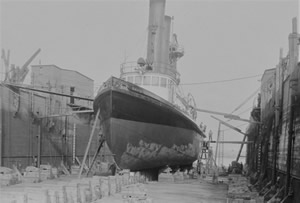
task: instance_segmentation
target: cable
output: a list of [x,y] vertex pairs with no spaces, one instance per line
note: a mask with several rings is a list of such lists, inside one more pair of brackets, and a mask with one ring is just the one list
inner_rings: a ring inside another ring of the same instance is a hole
[[250,107],[249,107],[243,111],[236,115],[238,115],[238,116],[244,113],[253,108],[251,105]]
[[260,88],[259,87],[256,91],[255,89],[255,93],[254,91],[250,96],[245,99],[245,101],[244,101],[229,114],[232,114],[239,109],[245,104],[253,97],[259,92]]
[[184,83],[179,85],[195,85],[208,84],[212,84],[221,83],[234,81],[247,79],[254,78],[260,76],[262,76],[262,74],[258,74],[260,75],[245,76],[247,77],[236,78],[223,80],[213,81],[202,82],[196,83]]

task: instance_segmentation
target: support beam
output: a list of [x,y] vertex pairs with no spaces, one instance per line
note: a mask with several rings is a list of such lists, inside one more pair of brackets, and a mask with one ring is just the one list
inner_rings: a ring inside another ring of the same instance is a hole
[[[253,144],[253,141],[220,141],[217,143],[222,144]],[[216,143],[216,141],[212,141],[209,143]]]
[[224,117],[232,120],[236,120],[252,123],[256,123],[260,124],[259,122],[253,121],[246,119],[240,118],[239,116],[231,114],[219,112],[208,110],[196,108],[192,106],[189,106],[195,110],[200,112],[213,114],[220,115],[224,116]]
[[5,85],[13,87],[18,88],[34,91],[50,94],[61,96],[69,97],[72,98],[77,99],[90,101],[94,101],[95,100],[90,98],[77,96],[67,94],[59,93],[45,90],[41,89],[34,88],[30,87],[23,86],[9,83],[1,83],[1,85]]
[[84,110],[80,111],[73,111],[67,114],[56,114],[45,116],[37,117],[40,118],[49,118],[60,117],[67,116],[71,116],[75,114],[88,113],[94,113],[94,111],[92,110]]
[[86,175],[88,176],[88,175],[91,170],[98,155],[105,141],[103,138],[99,138],[101,139],[99,144],[98,147],[98,148],[96,152],[93,157],[91,164],[88,170]]
[[297,85],[297,77],[294,71],[296,70],[299,59],[298,47],[300,46],[298,44],[299,40],[299,36],[297,28],[297,18],[293,18],[292,23],[292,32],[289,36],[289,56],[290,58],[288,67],[289,75],[290,73],[289,82],[290,94],[287,96],[290,97],[289,108],[289,117],[288,138],[286,163],[287,171],[286,180],[285,195],[289,195],[291,188],[291,175],[293,167],[292,160],[292,153],[294,149],[294,141],[293,137],[295,132],[294,131],[295,109],[294,105],[296,101],[296,93],[297,93],[293,85]]
[[226,122],[219,119],[213,116],[210,116],[213,118],[217,120],[224,125],[244,135],[243,141],[241,142],[241,146],[239,151],[237,157],[236,161],[238,161],[240,157],[241,152],[242,150],[247,137],[247,134],[246,134],[239,129],[227,123]]
[[78,177],[79,178],[81,178],[82,170],[83,172],[83,167],[86,161],[87,155],[90,148],[91,143],[96,127],[100,112],[100,108],[99,108],[96,115],[94,122],[94,123],[89,139],[86,149],[82,163],[81,168],[80,166],[80,171]]
[[76,123],[74,123],[73,126],[73,140],[72,155],[72,163],[75,164],[76,152]]
[[244,137],[240,147],[240,149],[237,156],[236,161],[237,162],[238,162],[243,148],[245,142],[247,137],[245,134]]
[[4,93],[3,95],[3,89],[4,88],[0,87],[0,168],[2,165],[2,154],[3,146],[2,148],[3,144],[2,145],[3,141],[3,119],[2,117],[4,112],[3,107],[3,101],[2,101]]
[[42,126],[42,119],[39,119],[38,132],[37,138],[38,138],[37,142],[38,146],[36,147],[38,147],[37,152],[38,153],[37,156],[37,166],[39,169],[41,162],[41,149],[42,145],[41,147],[42,143],[41,139],[42,135],[42,128],[41,130]]
[[217,160],[218,148],[220,136],[221,126],[221,122],[219,122],[218,131],[218,133],[216,145],[215,158],[215,163],[217,163]]
[[247,135],[240,130],[240,129],[233,126],[224,121],[221,120],[213,116],[210,116],[213,118],[217,120],[222,124],[240,133],[244,135]]

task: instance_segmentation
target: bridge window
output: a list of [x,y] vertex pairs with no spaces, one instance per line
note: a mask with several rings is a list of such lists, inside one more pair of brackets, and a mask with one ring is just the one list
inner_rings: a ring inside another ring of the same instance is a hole
[[153,76],[152,79],[152,85],[155,86],[159,86],[159,77],[155,76]]
[[142,76],[135,76],[135,84],[140,85],[142,84]]
[[161,78],[160,82],[160,86],[163,87],[167,87],[167,79],[165,78]]
[[144,76],[143,81],[143,85],[150,85],[151,83],[151,77],[149,76]]

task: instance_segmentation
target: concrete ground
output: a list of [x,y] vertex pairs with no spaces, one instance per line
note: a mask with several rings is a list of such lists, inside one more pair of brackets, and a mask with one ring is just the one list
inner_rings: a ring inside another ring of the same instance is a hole
[[105,197],[102,199],[96,201],[96,203],[107,203],[105,202],[114,203],[134,202],[149,203],[226,203],[228,185],[224,184],[213,184],[207,181],[203,180],[191,179],[193,180],[187,180],[176,182],[169,183],[167,182],[149,182],[141,185],[146,189],[147,196],[147,200],[137,200],[133,201],[127,200],[127,201],[123,198],[124,192],[121,195],[120,193],[109,197]]
[[227,190],[228,186],[224,184],[213,184],[206,181],[193,179],[192,180],[188,180],[172,183],[154,182],[150,182],[144,185],[147,190],[148,197],[152,199],[154,203],[191,203],[195,202],[200,203],[222,203],[226,202]]
[[[115,192],[114,180],[111,184],[113,196],[107,196],[106,192],[108,192],[107,177],[100,177],[97,176],[89,178],[84,177],[79,180],[76,176],[66,176],[51,180],[46,180],[40,183],[23,183],[0,188],[1,203],[11,203],[12,199],[17,200],[17,202],[49,203],[49,198],[53,202],[57,202],[57,198],[61,200],[60,202],[65,202],[63,196],[65,193],[66,197],[75,199],[78,198],[78,190],[80,193],[81,199],[85,197],[84,195],[89,187],[96,188],[98,187],[100,178],[102,179],[102,194],[105,194],[104,198],[93,201],[95,203],[127,203],[131,202],[142,203],[190,203],[194,202],[201,203],[226,203],[228,187],[226,184],[215,184],[211,183],[211,180],[203,179],[189,179],[172,182],[166,181],[139,183],[123,185],[121,192]],[[27,194],[26,201],[25,198],[24,194]],[[77,187],[79,183],[81,187]],[[66,189],[64,191],[62,186]],[[56,192],[58,196],[56,197]]]

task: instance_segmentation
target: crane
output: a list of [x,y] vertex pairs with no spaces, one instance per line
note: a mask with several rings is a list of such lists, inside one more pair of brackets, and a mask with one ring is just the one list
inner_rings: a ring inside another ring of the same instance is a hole
[[[8,49],[7,56],[2,48],[2,54],[1,58],[3,59],[5,68],[5,77],[4,81],[6,82],[10,82],[15,83],[22,84],[25,78],[29,71],[28,66],[40,52],[42,50],[39,48],[24,64],[20,69],[18,66],[16,68],[14,64],[10,64],[9,60],[10,58],[10,52]],[[9,67],[10,65],[10,69],[9,71]]]

